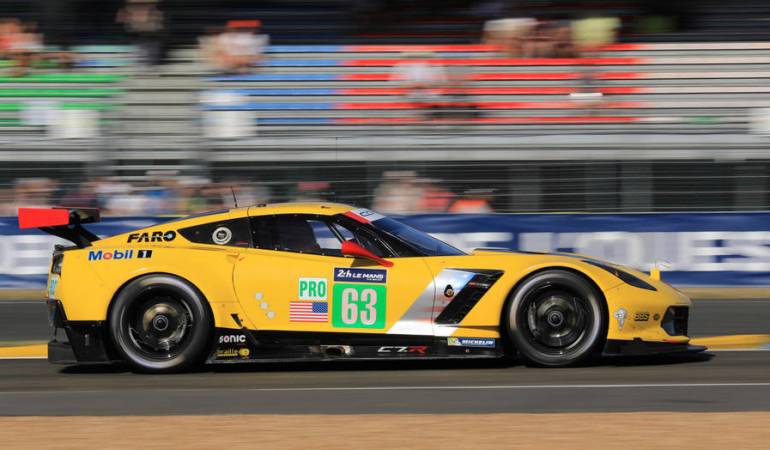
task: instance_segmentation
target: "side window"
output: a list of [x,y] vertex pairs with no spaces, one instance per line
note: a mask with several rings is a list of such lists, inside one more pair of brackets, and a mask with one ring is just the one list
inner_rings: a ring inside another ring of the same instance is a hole
[[272,216],[260,216],[251,218],[251,228],[253,243],[255,248],[259,249],[272,250],[276,249],[274,244],[272,223],[273,219]]
[[337,215],[332,218],[335,229],[339,230],[346,240],[353,240],[376,255],[382,257],[413,257],[419,255],[399,241],[378,231],[362,225],[355,221],[343,215]]
[[317,220],[307,216],[288,214],[272,216],[272,224],[273,246],[275,250],[301,253],[320,254],[339,254],[339,248],[335,249],[336,244],[331,241],[338,241],[323,221]]
[[352,240],[379,257],[386,257],[390,256],[388,251],[370,235],[361,229],[353,227],[349,228],[338,222],[332,222],[331,226],[346,240]]
[[180,234],[191,242],[203,244],[237,247],[250,247],[252,243],[248,220],[244,218],[242,219],[234,219],[208,223],[179,230]]

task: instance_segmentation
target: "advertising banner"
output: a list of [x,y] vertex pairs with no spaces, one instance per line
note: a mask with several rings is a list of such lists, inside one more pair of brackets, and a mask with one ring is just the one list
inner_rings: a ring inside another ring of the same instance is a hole
[[[770,213],[651,213],[647,214],[497,214],[463,215],[435,214],[400,217],[405,222],[466,251],[481,247],[493,247],[528,251],[577,253],[626,265],[647,271],[655,265],[661,268],[664,280],[676,286],[770,286]],[[0,218],[0,289],[42,289],[45,285],[53,244],[67,242],[35,230],[18,230],[16,217]],[[169,220],[168,218],[132,217],[128,218],[109,218],[87,227],[100,236],[110,236]]]

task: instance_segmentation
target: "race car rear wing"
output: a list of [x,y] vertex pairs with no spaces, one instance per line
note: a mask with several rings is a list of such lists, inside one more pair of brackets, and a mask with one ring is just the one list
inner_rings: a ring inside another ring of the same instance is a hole
[[80,248],[84,248],[90,246],[92,242],[99,240],[99,237],[86,229],[81,225],[89,223],[94,223],[100,221],[100,214],[98,209],[90,208],[73,208],[57,207],[53,208],[19,208],[18,214],[19,228],[23,229],[32,228],[38,228],[45,232],[70,241]]

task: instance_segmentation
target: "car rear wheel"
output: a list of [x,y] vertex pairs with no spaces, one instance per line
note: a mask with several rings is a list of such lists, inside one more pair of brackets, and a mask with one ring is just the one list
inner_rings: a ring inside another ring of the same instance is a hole
[[509,299],[506,313],[508,334],[517,351],[527,360],[538,365],[549,366],[566,366],[580,363],[598,353],[606,337],[607,316],[603,298],[594,285],[580,275],[564,270],[548,270],[531,276],[518,286]]
[[122,289],[114,301],[109,316],[109,327],[112,340],[117,351],[133,368],[141,372],[158,373],[176,372],[188,369],[202,362],[210,341],[212,321],[207,305],[199,292],[185,281],[169,275],[150,275],[132,281]]

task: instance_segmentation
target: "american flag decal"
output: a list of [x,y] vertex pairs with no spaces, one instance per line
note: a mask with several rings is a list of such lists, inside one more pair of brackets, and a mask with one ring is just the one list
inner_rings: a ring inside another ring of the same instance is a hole
[[294,302],[290,302],[290,307],[289,322],[328,322],[328,302],[296,301]]

